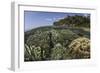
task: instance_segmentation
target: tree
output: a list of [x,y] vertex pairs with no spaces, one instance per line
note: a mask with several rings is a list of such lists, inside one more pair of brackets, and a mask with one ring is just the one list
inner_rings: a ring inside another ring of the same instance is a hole
[[60,20],[53,23],[55,27],[56,26],[60,26],[65,25],[69,27],[76,27],[74,26],[83,27],[90,27],[90,16],[89,14],[86,18],[86,16],[76,15],[74,16],[68,16],[62,19],[60,19]]
[[54,46],[52,39],[52,32],[49,32],[48,36],[49,38],[49,45],[47,57],[49,60],[51,57],[51,51]]

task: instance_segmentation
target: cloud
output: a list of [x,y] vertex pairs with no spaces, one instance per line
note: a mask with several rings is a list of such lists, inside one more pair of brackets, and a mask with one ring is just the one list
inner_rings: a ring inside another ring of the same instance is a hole
[[89,16],[87,15],[89,14],[84,14],[85,17]]
[[58,21],[65,18],[63,17],[59,17],[54,19],[56,21]]
[[47,18],[44,20],[49,21],[57,21],[65,18],[63,17],[55,17],[51,18]]
[[49,21],[54,21],[62,19],[63,18],[52,17],[54,18],[47,18],[44,20]]
[[53,19],[51,18],[47,18],[44,20],[49,21],[53,21]]

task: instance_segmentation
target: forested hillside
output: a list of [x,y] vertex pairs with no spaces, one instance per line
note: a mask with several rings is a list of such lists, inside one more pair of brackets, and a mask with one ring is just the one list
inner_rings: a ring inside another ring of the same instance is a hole
[[76,15],[74,16],[68,16],[63,19],[57,21],[53,23],[55,26],[62,26],[75,27],[90,27],[90,16],[80,16]]

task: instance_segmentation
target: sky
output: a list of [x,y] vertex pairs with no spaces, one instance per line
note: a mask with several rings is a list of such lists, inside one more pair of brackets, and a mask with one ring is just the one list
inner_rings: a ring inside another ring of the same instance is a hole
[[49,26],[53,25],[53,22],[57,21],[64,18],[68,16],[72,16],[77,15],[87,16],[89,14],[83,13],[68,13],[54,12],[47,12],[33,11],[24,11],[24,23],[25,29],[24,27],[25,31],[36,28],[42,26]]

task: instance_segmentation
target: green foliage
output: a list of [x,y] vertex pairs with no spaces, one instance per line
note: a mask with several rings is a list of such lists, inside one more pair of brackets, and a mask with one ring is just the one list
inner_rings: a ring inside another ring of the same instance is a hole
[[63,49],[62,45],[59,43],[58,44],[57,43],[53,49],[52,47],[51,59],[54,60],[58,60],[62,59]]
[[[26,61],[36,61],[51,60],[60,60],[80,58],[89,58],[90,56],[90,52],[86,51],[85,50],[85,55],[82,51],[81,54],[79,51],[78,53],[73,49],[77,48],[73,46],[75,45],[71,45],[73,44],[77,45],[75,46],[80,45],[81,47],[82,48],[78,47],[81,50],[85,48],[87,48],[86,46],[81,46],[83,45],[87,45],[85,44],[86,42],[81,44],[82,43],[73,43],[77,41],[79,42],[83,42],[79,40],[76,40],[80,38],[86,40],[88,39],[89,40],[89,38],[85,38],[85,36],[91,37],[87,34],[87,32],[89,33],[90,31],[88,29],[84,28],[85,29],[81,28],[70,28],[54,27],[40,27],[42,28],[33,29],[27,32],[25,32],[25,38],[24,59]],[[90,48],[89,42],[86,43],[88,43],[88,48],[89,48],[88,51]],[[80,33],[82,33],[82,36],[80,36]],[[81,37],[83,36],[84,38]],[[87,54],[89,55],[86,55]]]
[[39,47],[35,47],[34,45],[29,47],[29,46],[25,44],[25,50],[24,54],[25,52],[24,58],[25,56],[25,61],[31,60],[32,61],[36,60],[34,61],[38,60],[41,60],[41,48]]
[[32,47],[32,52],[31,50],[33,57],[34,55],[35,60],[41,60],[41,48],[39,47],[32,46],[31,49]]
[[24,60],[26,61],[30,61],[28,60],[33,61],[34,60],[34,56],[32,54],[32,49],[26,44],[25,43],[24,54]]
[[55,26],[62,26],[73,27],[77,27],[75,26],[80,27],[90,27],[90,16],[85,17],[87,16],[82,16],[76,15],[74,16],[70,16],[66,17],[63,19],[61,19],[53,23]]

